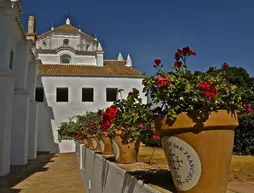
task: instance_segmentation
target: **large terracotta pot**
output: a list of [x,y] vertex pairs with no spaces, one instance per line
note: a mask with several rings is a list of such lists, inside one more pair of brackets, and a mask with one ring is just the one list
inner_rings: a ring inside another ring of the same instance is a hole
[[95,151],[96,152],[100,152],[99,141],[96,135],[92,135],[90,138],[90,146],[89,146],[91,150]]
[[93,150],[94,148],[92,144],[92,140],[91,139],[92,135],[87,135],[86,139],[87,141],[87,148]]
[[79,139],[75,139],[75,141],[81,144],[84,144],[84,141]]
[[121,131],[117,131],[114,139],[111,139],[112,148],[115,158],[116,162],[119,163],[124,163],[126,164],[133,163],[137,162],[137,159],[139,148],[140,143],[139,142],[135,143],[131,143],[126,145],[122,144],[122,140],[120,136],[121,135]]
[[166,116],[156,120],[156,130],[160,133],[162,144],[174,182],[178,193],[225,193],[227,186],[232,154],[234,138],[234,131],[238,124],[238,120],[237,115],[224,110],[220,110],[216,112],[213,112],[205,118],[198,120],[195,113],[183,113],[179,114],[174,122],[168,122]]
[[85,137],[84,140],[84,145],[86,148],[90,148],[89,147],[91,143],[91,138],[89,137]]
[[100,140],[99,141],[99,147],[102,154],[103,155],[113,155],[112,147],[110,139],[107,135],[107,133],[104,133],[104,135],[102,139]]

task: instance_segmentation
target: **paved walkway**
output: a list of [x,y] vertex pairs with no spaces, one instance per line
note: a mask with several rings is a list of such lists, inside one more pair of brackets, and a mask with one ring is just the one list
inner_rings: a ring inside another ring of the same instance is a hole
[[254,193],[254,183],[252,182],[243,182],[237,181],[233,181],[229,183],[228,186],[228,192],[226,193]]
[[11,168],[11,173],[3,177],[0,177],[0,192],[3,193],[84,193],[84,189],[82,183],[75,153],[69,154],[60,154],[52,155],[46,154],[38,156],[38,159],[31,161],[25,166],[17,166]]

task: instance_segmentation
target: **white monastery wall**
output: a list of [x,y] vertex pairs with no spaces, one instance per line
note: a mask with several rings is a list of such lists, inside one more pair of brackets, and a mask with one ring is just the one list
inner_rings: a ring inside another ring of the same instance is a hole
[[88,40],[87,38],[81,37],[80,35],[74,36],[76,35],[66,35],[60,34],[62,35],[54,35],[51,37],[47,37],[41,40],[37,41],[36,48],[39,49],[39,48],[44,49],[56,50],[57,49],[60,47],[64,46],[64,40],[67,39],[69,40],[68,46],[69,46],[76,50],[83,51],[95,51],[96,49],[97,43],[96,45],[95,41]]
[[[42,104],[41,102],[39,106],[38,125],[38,136],[40,136],[38,139],[38,150],[43,150],[47,149],[47,151],[54,152],[58,149],[63,152],[67,150],[61,148],[61,144],[59,144],[58,139],[58,135],[57,131],[60,123],[65,121],[69,121],[69,118],[75,115],[79,114],[83,114],[87,111],[96,111],[103,108],[109,107],[114,102],[106,102],[106,88],[112,88],[125,89],[122,93],[122,97],[125,98],[127,97],[132,88],[136,88],[141,91],[143,88],[142,83],[142,79],[126,78],[100,78],[78,77],[49,77],[45,76],[41,78],[42,84],[37,83],[37,87],[41,87],[43,85],[46,99]],[[56,102],[56,88],[60,87],[68,87],[69,102]],[[82,88],[94,88],[94,102],[82,102]],[[141,92],[142,99],[145,104],[147,100],[145,95]],[[54,146],[58,144],[57,148]],[[52,125],[49,127],[50,123]],[[73,146],[73,141],[71,145]]]
[[41,60],[42,60],[43,64],[60,64],[60,57],[65,54],[66,54],[72,57],[71,58],[70,64],[88,65],[96,65],[96,59],[95,55],[76,55],[72,52],[67,50],[62,50],[64,51],[61,51],[56,54],[39,54],[38,58]]

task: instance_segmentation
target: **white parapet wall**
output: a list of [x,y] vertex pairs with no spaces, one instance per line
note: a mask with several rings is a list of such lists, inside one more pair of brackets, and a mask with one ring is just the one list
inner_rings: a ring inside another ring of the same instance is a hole
[[75,147],[81,175],[85,190],[85,192],[94,193],[161,193],[153,188],[132,176],[125,171],[118,167],[114,164],[104,159],[101,155],[97,154],[80,144],[75,142]]

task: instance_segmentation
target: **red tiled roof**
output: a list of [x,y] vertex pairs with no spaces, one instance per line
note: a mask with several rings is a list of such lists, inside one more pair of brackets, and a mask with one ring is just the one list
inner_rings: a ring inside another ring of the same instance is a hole
[[56,28],[53,29],[55,30],[50,30],[46,32],[39,35],[38,34],[38,39],[42,39],[47,36],[54,32],[67,33],[78,33],[88,37],[94,40],[95,42],[94,38],[87,34],[81,31],[78,31],[80,30],[70,24],[65,24]]
[[139,71],[133,68],[124,66],[126,65],[125,61],[104,61],[104,66],[101,67],[97,66],[80,65],[68,64],[41,64],[40,67],[40,73],[41,75],[62,76],[84,76],[103,77],[122,77],[139,78],[143,78],[145,75],[145,73]]

